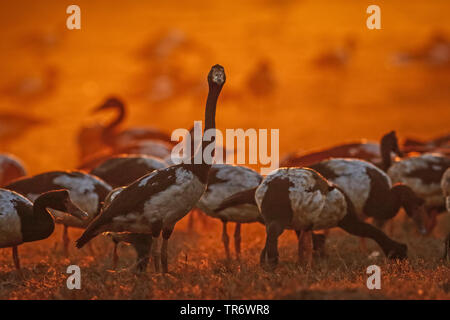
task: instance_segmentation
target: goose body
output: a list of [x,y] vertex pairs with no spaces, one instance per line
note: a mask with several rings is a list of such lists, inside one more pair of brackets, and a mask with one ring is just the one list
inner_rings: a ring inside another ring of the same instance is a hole
[[109,206],[105,210],[103,214],[94,222],[97,223],[104,219],[103,223],[108,223],[108,228],[99,232],[108,231],[142,233],[152,233],[152,224],[161,223],[162,227],[168,229],[173,228],[176,222],[185,216],[196,204],[207,187],[194,173],[182,165],[179,165],[157,170],[142,177],[127,187],[118,194]]
[[[142,233],[148,233],[157,238],[162,231],[163,239],[161,260],[164,272],[167,272],[167,244],[176,222],[185,216],[196,204],[206,189],[209,170],[211,165],[205,162],[202,156],[202,162],[198,164],[180,164],[153,171],[123,189],[105,209],[96,217],[77,241],[77,247],[80,248],[100,233],[107,231]],[[209,91],[205,111],[205,131],[215,128],[215,121],[216,103],[225,80],[225,75],[223,67],[217,65],[212,67],[208,75]],[[200,152],[207,147],[214,147],[214,139],[213,142],[202,141],[202,147],[196,152]],[[196,157],[193,154],[192,160]]]
[[442,190],[440,185],[443,174],[450,166],[450,158],[435,154],[424,154],[419,156],[405,158],[392,164],[387,171],[393,183],[402,183],[410,187],[420,198],[424,199],[427,208],[440,210],[444,210],[445,206],[444,199],[442,195]]
[[408,187],[400,184],[393,187],[390,177],[383,171],[374,165],[365,161],[354,159],[329,159],[310,166],[310,167],[318,172],[331,182],[338,186],[346,194],[353,204],[356,213],[360,219],[365,219],[371,216],[376,221],[382,223],[389,219],[394,217],[402,205],[406,210],[408,215],[412,217],[417,222],[419,229],[425,232],[425,221],[424,220],[425,212],[422,206],[424,201],[414,194],[414,192]]
[[248,203],[229,206],[225,209],[220,211],[216,211],[220,204],[227,198],[239,192],[249,189],[255,188],[262,182],[262,176],[253,170],[242,166],[237,166],[222,164],[216,164],[211,167],[208,178],[208,185],[206,191],[197,203],[197,207],[211,217],[220,219],[223,224],[222,235],[222,239],[227,257],[230,258],[229,247],[229,239],[227,231],[227,222],[235,222],[236,226],[234,236],[236,254],[239,259],[240,253],[240,245],[241,237],[240,233],[241,223],[263,222],[256,205]]
[[150,172],[154,170],[161,169],[167,166],[163,160],[154,157],[142,155],[119,155],[121,156],[116,156],[105,161],[91,171],[92,174],[102,179],[114,188],[128,185]]
[[32,204],[30,200],[14,192],[0,188],[0,248],[16,246],[24,242],[22,233],[21,232],[21,217],[18,210],[22,210],[21,214],[28,216],[32,214]]
[[379,163],[381,160],[380,147],[378,143],[374,142],[369,142],[361,141],[363,142],[348,143],[309,153],[296,153],[289,155],[282,160],[280,164],[281,167],[287,166],[288,167],[307,167],[315,163],[331,158],[353,158],[365,160],[374,163]]
[[57,210],[51,210],[52,214],[57,218],[57,222],[64,225],[63,241],[65,253],[68,253],[69,238],[68,237],[68,227],[86,228],[89,223],[99,212],[101,208],[101,203],[109,192],[111,191],[111,187],[105,182],[94,176],[81,171],[51,171],[30,177],[26,177],[16,180],[4,188],[15,191],[33,202],[43,193],[53,190],[66,189],[69,193],[71,198],[74,203],[87,213],[87,218],[84,220],[77,219],[72,216]]
[[111,158],[125,154],[136,154],[148,156],[162,159],[170,157],[171,151],[171,147],[169,144],[159,141],[149,141],[141,141],[127,146],[122,148],[114,149],[105,149],[91,156],[85,158],[83,162],[78,166],[78,169],[83,170],[91,170],[95,168]]
[[[287,223],[285,227],[297,230],[319,230],[327,228],[335,227],[340,220],[346,215],[347,204],[343,193],[314,171],[309,169],[291,168],[281,168],[273,172],[266,177],[256,190],[255,197],[256,203],[261,212],[266,223],[271,220],[273,213],[269,213],[266,208],[274,206],[280,201],[286,200],[287,202],[282,204],[290,208],[289,216],[284,217]],[[264,201],[270,198],[270,204]],[[277,195],[281,197],[277,201]]]
[[23,164],[19,159],[12,155],[8,154],[0,154],[0,186],[3,186],[16,179],[26,175],[26,170]]
[[278,238],[285,229],[295,229],[299,240],[299,259],[304,259],[302,247],[303,245],[310,254],[306,258],[310,263],[312,250],[312,230],[316,230],[339,227],[351,234],[372,239],[378,243],[387,256],[398,258],[406,258],[407,246],[391,239],[378,229],[361,221],[357,217],[352,201],[340,188],[326,180],[323,176],[314,170],[306,168],[280,168],[267,175],[258,187],[238,193],[226,199],[217,210],[222,210],[231,205],[235,205],[239,203],[256,203],[263,218],[266,228],[266,243],[261,255],[261,264],[268,262],[271,267],[275,267],[278,262]]
[[10,190],[0,189],[0,248],[13,247],[13,256],[16,268],[20,270],[20,265],[17,250],[17,246],[25,242],[29,242],[41,240],[47,238],[53,233],[55,226],[53,218],[47,210],[49,208],[63,211],[79,219],[87,218],[87,214],[83,211],[71,201],[67,190],[56,190],[44,193],[37,198],[34,204],[28,199],[22,195]]
[[241,166],[236,166],[224,164],[216,164],[211,167],[208,179],[208,186],[205,192],[197,204],[197,207],[210,216],[225,221],[240,223],[248,223],[260,221],[261,218],[257,209],[254,205],[240,205],[235,207],[231,207],[216,213],[215,209],[228,197],[238,192],[256,187],[262,182],[262,176],[254,170]]
[[58,223],[73,227],[81,228],[85,228],[90,221],[97,215],[101,207],[101,203],[111,190],[111,186],[102,180],[94,176],[81,171],[50,171],[30,177],[25,177],[21,179],[17,180],[4,188],[15,191],[33,201],[41,194],[52,190],[67,189],[73,202],[88,214],[88,219],[82,221],[56,211],[52,212],[58,217]]
[[279,235],[287,228],[293,228],[299,236],[299,257],[301,257],[300,246],[302,242],[308,247],[310,262],[312,245],[311,231],[329,228],[338,226],[350,233],[362,237],[370,237],[380,245],[387,256],[402,258],[406,257],[406,246],[388,238],[384,233],[368,224],[361,222],[357,217],[352,202],[343,191],[329,182],[314,170],[305,168],[281,168],[269,174],[255,191],[255,200],[264,219],[267,235],[265,247],[261,255],[261,263],[267,260],[272,267],[278,263],[278,255],[277,244]]

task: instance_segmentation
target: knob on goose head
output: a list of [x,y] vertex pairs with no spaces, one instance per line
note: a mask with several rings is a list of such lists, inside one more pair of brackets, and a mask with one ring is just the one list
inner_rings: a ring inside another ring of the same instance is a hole
[[211,69],[208,75],[208,83],[210,87],[216,87],[221,88],[224,84],[226,80],[226,78],[224,69],[221,65],[215,64]]

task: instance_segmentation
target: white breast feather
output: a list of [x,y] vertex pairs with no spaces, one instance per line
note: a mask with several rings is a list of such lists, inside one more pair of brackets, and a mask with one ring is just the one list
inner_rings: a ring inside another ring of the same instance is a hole
[[[27,201],[24,197],[22,197],[16,193],[9,191],[0,189],[0,247],[8,247],[21,244],[23,242],[21,230],[21,224],[20,217],[17,212],[14,205],[14,200],[18,200],[22,202]],[[31,201],[28,205],[32,206]]]

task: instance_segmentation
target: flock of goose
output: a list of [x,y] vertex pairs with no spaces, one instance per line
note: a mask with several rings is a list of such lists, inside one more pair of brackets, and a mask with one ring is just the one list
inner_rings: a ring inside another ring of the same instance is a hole
[[[430,234],[437,222],[437,214],[450,210],[450,136],[424,141],[410,139],[400,147],[394,130],[384,135],[379,143],[359,142],[341,145],[307,154],[290,154],[282,160],[282,167],[264,177],[252,169],[227,164],[189,163],[173,164],[170,157],[173,144],[169,135],[154,128],[119,129],[125,114],[125,104],[119,99],[111,96],[93,112],[114,109],[118,115],[110,124],[82,128],[79,135],[82,161],[79,170],[46,172],[28,177],[19,159],[6,154],[0,156],[0,248],[11,247],[16,268],[21,270],[17,246],[23,243],[45,239],[54,232],[55,222],[63,225],[64,250],[67,254],[69,246],[68,227],[85,229],[82,235],[75,243],[80,249],[101,233],[109,235],[115,243],[113,262],[117,263],[117,243],[122,242],[132,243],[137,253],[136,270],[145,271],[151,256],[156,271],[168,272],[168,242],[177,222],[190,212],[200,211],[223,222],[222,240],[227,258],[231,258],[227,223],[235,222],[234,243],[236,257],[240,256],[241,224],[258,222],[264,224],[266,229],[266,241],[260,259],[262,265],[273,268],[278,264],[278,238],[285,229],[293,229],[298,237],[299,257],[303,262],[311,263],[313,250],[323,251],[326,234],[319,234],[314,231],[338,227],[353,235],[374,240],[389,259],[407,259],[407,246],[387,236],[382,227],[403,208],[422,234]],[[215,129],[216,105],[226,78],[223,66],[214,65],[207,76],[209,88],[205,110],[205,130]],[[215,140],[202,142],[190,159],[206,148],[214,149]],[[445,257],[449,260],[450,234],[445,241]],[[373,218],[373,224],[365,223],[368,218]]]

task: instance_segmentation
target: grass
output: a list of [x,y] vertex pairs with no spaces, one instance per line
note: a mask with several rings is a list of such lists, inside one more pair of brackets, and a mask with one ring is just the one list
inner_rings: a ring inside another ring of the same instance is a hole
[[[207,229],[197,222],[196,231],[186,232],[186,218],[178,224],[169,244],[169,275],[155,274],[151,264],[146,273],[139,275],[134,273],[132,268],[135,261],[134,251],[128,246],[121,244],[119,250],[120,260],[117,270],[112,270],[112,243],[109,238],[100,236],[93,241],[91,246],[78,250],[72,247],[69,258],[63,257],[60,226],[51,238],[39,242],[26,244],[19,248],[23,272],[22,278],[15,270],[11,258],[11,249],[0,250],[0,299],[284,299],[450,299],[450,265],[441,260],[443,247],[442,238],[450,223],[449,216],[442,215],[437,229],[431,237],[420,237],[415,233],[411,224],[400,219],[395,220],[393,237],[409,245],[409,259],[405,261],[387,261],[383,255],[369,254],[379,249],[375,243],[368,241],[366,253],[360,249],[358,238],[351,236],[340,230],[332,230],[326,244],[327,258],[315,258],[312,268],[303,267],[296,262],[296,239],[293,231],[286,231],[280,238],[280,266],[273,272],[264,271],[258,264],[260,250],[264,243],[265,231],[261,225],[244,225],[242,230],[243,244],[241,260],[225,261],[221,239],[221,224],[209,218]],[[368,290],[366,286],[366,267],[373,264],[380,266],[382,274],[381,290]],[[68,290],[66,286],[66,268],[73,263],[81,267],[81,290]],[[70,238],[74,239],[80,235],[81,230],[72,230]]]

